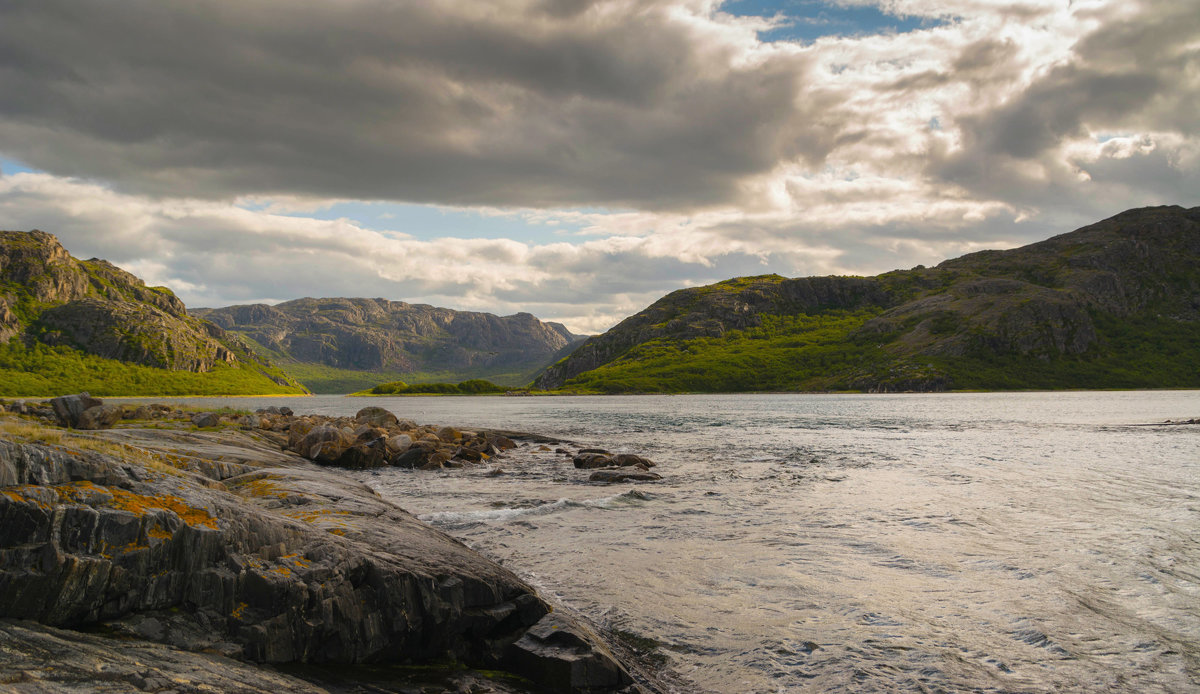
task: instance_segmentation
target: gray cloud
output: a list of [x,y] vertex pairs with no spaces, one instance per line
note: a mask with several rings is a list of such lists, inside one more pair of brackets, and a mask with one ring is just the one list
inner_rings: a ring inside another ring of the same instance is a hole
[[35,167],[58,174],[115,181],[124,190],[171,196],[227,197],[248,194],[289,194],[467,204],[547,205],[599,204],[654,208],[720,203],[734,199],[740,178],[768,171],[782,159],[823,157],[830,140],[796,108],[805,61],[781,53],[747,66],[719,34],[700,36],[661,2],[607,3],[601,12],[583,2],[493,3],[355,0],[297,5],[285,0],[200,0],[183,4],[141,0],[116,3],[70,0],[15,0],[0,4],[0,149]]

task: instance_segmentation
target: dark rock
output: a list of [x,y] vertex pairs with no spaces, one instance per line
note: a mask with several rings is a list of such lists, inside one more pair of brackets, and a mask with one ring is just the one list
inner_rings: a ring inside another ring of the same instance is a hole
[[634,468],[607,468],[594,471],[589,477],[589,481],[610,483],[616,483],[630,481],[655,481],[663,479],[660,475],[636,467]]
[[557,612],[545,615],[508,649],[506,664],[516,672],[560,692],[585,692],[610,691],[632,684],[632,678],[594,634],[580,624]]
[[355,420],[359,422],[369,424],[375,427],[386,428],[393,427],[397,425],[399,421],[396,416],[387,410],[380,407],[370,406],[359,410],[355,416]]
[[103,404],[101,400],[91,397],[86,391],[82,393],[57,397],[49,401],[61,425],[67,427],[76,428],[81,414],[86,410]]
[[605,453],[593,452],[582,452],[573,458],[573,463],[576,468],[585,469],[589,469],[607,467],[613,464],[613,460],[611,456]]
[[412,469],[423,467],[429,460],[435,449],[425,446],[414,445],[407,450],[391,459],[390,464],[397,467]]
[[593,454],[612,455],[609,451],[599,448],[584,448],[579,451],[579,454]]
[[82,411],[75,428],[83,430],[96,430],[109,428],[122,419],[124,412],[122,406],[109,404],[95,406]]
[[212,412],[201,412],[191,416],[191,421],[194,426],[200,428],[217,427],[220,423],[220,417],[216,414]]
[[621,467],[632,466],[641,466],[647,469],[656,465],[653,462],[644,457],[632,454],[617,454],[612,459],[613,464]]
[[285,416],[289,417],[294,415],[293,410],[289,407],[283,406],[278,408],[279,410],[279,414]]

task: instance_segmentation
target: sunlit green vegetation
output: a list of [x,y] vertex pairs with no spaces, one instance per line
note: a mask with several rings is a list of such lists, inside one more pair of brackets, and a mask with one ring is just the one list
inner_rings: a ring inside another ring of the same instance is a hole
[[511,389],[481,379],[473,379],[457,383],[437,383],[409,384],[402,381],[397,381],[378,385],[370,389],[357,393],[353,395],[419,395],[428,394],[451,395],[472,395],[504,393]]
[[6,344],[0,344],[0,396],[15,397],[45,397],[84,391],[96,396],[207,395],[292,394],[305,392],[294,385],[279,385],[271,377],[284,379],[284,374],[277,369],[245,364],[236,367],[220,364],[207,373],[167,370],[106,359],[64,346],[48,346],[39,342],[27,347],[15,339]]
[[874,341],[852,339],[851,333],[879,312],[875,310],[833,311],[816,315],[762,315],[762,325],[747,330],[731,331],[722,336],[679,341],[660,339],[641,344],[613,362],[582,374],[567,382],[563,390],[609,393],[649,392],[741,392],[847,388],[829,376],[891,359]]

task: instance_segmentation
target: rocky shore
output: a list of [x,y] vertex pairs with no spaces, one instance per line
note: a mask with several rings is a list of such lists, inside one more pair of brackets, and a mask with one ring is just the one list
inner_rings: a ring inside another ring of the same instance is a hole
[[[423,470],[488,464],[495,468],[521,437],[508,433],[419,426],[376,407],[365,408],[354,418],[299,416],[284,407],[253,413],[185,412],[163,405],[111,406],[81,394],[41,403],[8,403],[0,420],[0,641],[0,683],[17,691],[75,691],[93,681],[111,691],[193,691],[586,692],[653,691],[590,627],[550,606],[514,574],[385,501],[368,488],[339,474],[338,469],[390,465]],[[655,478],[647,459],[595,451],[575,454],[564,448],[576,467]]]

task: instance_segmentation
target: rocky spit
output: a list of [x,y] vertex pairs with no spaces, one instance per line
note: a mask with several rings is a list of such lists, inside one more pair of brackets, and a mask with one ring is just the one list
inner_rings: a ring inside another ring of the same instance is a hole
[[[284,406],[254,413],[186,412],[163,405],[109,405],[81,393],[44,402],[5,403],[0,428],[0,686],[16,692],[105,691],[192,692],[645,692],[657,690],[648,674],[620,657],[590,626],[548,604],[517,576],[391,504],[338,469],[396,466],[421,470],[486,465],[498,472],[507,452],[522,444],[543,446],[555,442],[527,435],[415,425],[374,406],[351,418],[298,416]],[[649,460],[636,455],[557,449],[598,482],[658,479]]]

